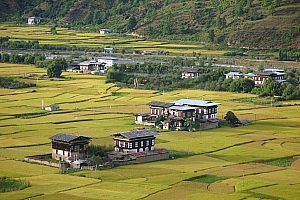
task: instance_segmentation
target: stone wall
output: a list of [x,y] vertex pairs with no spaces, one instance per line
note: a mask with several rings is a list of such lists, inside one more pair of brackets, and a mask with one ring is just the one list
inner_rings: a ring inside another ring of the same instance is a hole
[[36,163],[49,166],[54,167],[60,168],[58,167],[60,167],[60,163],[53,162],[47,161],[52,158],[52,154],[44,154],[46,155],[41,155],[31,156],[25,157],[24,160],[28,162]]

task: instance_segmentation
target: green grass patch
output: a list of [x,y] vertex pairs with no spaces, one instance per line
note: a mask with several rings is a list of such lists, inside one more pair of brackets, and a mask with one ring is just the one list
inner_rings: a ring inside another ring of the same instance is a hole
[[249,196],[254,198],[261,199],[276,200],[283,200],[282,198],[274,196],[264,194],[260,193],[253,192],[251,191],[247,191],[247,193],[248,193],[252,196]]
[[257,161],[257,163],[261,163],[269,165],[277,166],[282,167],[287,167],[292,165],[290,164],[292,164],[294,160],[293,156],[291,157],[286,157],[273,159],[269,160],[265,160]]
[[191,177],[193,178],[186,179],[186,181],[199,182],[206,183],[210,184],[220,180],[224,180],[228,178],[228,177],[217,176],[211,175],[200,175],[202,176]]
[[19,180],[6,177],[0,177],[0,192],[9,192],[19,190],[26,189],[24,188],[30,187],[30,183],[28,181],[22,180],[19,179]]
[[15,79],[14,78],[6,77],[0,77],[0,87],[10,89],[17,89],[22,88],[35,87],[36,85],[37,84],[23,82]]
[[48,115],[48,113],[46,112],[39,112],[35,113],[31,113],[17,114],[14,116],[17,118],[28,119],[40,117]]
[[127,92],[112,92],[112,96],[126,96],[130,93]]
[[247,98],[241,98],[229,100],[231,101],[243,103],[251,103],[261,105],[266,105],[271,104],[271,100],[273,104],[274,102],[274,100],[272,100],[269,98],[252,97],[251,97]]
[[174,159],[179,158],[187,157],[189,156],[193,156],[194,154],[190,152],[186,152],[182,151],[171,150],[170,153],[170,158]]

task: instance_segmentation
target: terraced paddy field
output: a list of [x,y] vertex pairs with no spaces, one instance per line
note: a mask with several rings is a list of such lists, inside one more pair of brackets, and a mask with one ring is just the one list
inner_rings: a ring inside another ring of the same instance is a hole
[[40,44],[59,45],[67,46],[86,47],[99,48],[108,47],[112,47],[120,49],[126,49],[146,51],[166,51],[171,53],[180,54],[192,54],[193,52],[208,55],[223,55],[225,51],[217,50],[209,50],[204,47],[204,45],[198,44],[182,44],[172,43],[164,41],[153,41],[135,37],[113,34],[107,35],[103,35],[99,33],[85,33],[72,30],[64,28],[57,28],[57,34],[52,34],[50,30],[52,28],[49,26],[21,26],[9,24],[0,24],[0,37],[10,37],[12,41],[27,41],[38,40]]
[[[28,79],[23,77],[29,74],[43,75],[46,71],[29,65],[0,64],[0,75],[17,77],[22,80],[37,83],[37,88],[17,89],[18,90],[0,89],[0,175],[30,181],[31,187],[18,191],[0,193],[0,199],[55,199],[59,198],[72,200],[83,199],[91,200],[100,199],[225,199],[300,199],[300,101],[284,102],[281,107],[271,107],[271,105],[256,105],[249,103],[238,103],[236,99],[256,96],[249,94],[245,94],[192,90],[184,90],[161,93],[156,91],[119,88],[111,84],[105,84],[105,77],[68,73],[63,73],[65,79]],[[223,127],[211,130],[194,132],[160,132],[157,141],[157,147],[167,148],[174,152],[182,152],[187,156],[179,158],[143,164],[123,166],[107,170],[95,171],[81,171],[68,174],[59,174],[58,169],[46,166],[23,162],[25,156],[49,153],[51,149],[49,137],[60,132],[79,134],[93,137],[93,144],[110,145],[113,141],[111,135],[116,132],[130,130],[141,126],[133,124],[134,114],[148,111],[147,103],[152,100],[169,101],[176,100],[182,98],[205,99],[221,103],[219,110],[219,117],[224,116],[227,111],[231,110],[235,112],[239,118],[253,120],[253,125],[235,128]],[[41,103],[43,99],[46,105],[56,103],[62,108],[58,111],[48,113],[41,110]],[[117,91],[121,95],[115,95]]]

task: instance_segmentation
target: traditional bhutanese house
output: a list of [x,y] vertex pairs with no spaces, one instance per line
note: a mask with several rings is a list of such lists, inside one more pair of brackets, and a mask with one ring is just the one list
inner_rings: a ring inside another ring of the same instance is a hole
[[230,72],[226,74],[225,73],[226,79],[232,78],[233,79],[239,79],[244,77],[244,74],[239,72]]
[[83,136],[79,136],[70,134],[59,133],[49,138],[52,140],[52,158],[56,160],[65,161],[72,161],[83,160],[87,158],[88,151],[87,153],[87,151],[89,143],[91,138]]
[[106,68],[105,63],[96,61],[86,61],[82,62],[78,64],[79,66],[80,72],[85,73],[90,73],[92,71],[101,71],[99,72],[103,73],[107,70],[107,66]]
[[32,25],[39,24],[41,19],[40,17],[28,17],[27,22],[28,24]]
[[118,133],[114,134],[114,148],[116,152],[125,152],[125,153],[142,152],[150,151],[154,150],[155,140],[157,132],[152,130],[144,129],[140,129],[142,130],[136,130]]
[[78,72],[80,69],[79,63],[77,62],[73,62],[67,67],[66,71],[69,72]]
[[179,106],[175,104],[176,105],[172,105],[174,106],[169,107],[169,111],[171,115],[178,117],[186,118],[195,117],[195,110],[197,109],[196,107],[192,107],[187,105]]
[[277,72],[255,72],[252,77],[251,77],[254,82],[255,82],[255,86],[258,87],[262,86],[266,80],[270,78],[276,81],[280,82],[284,80],[284,77],[285,73]]
[[201,69],[197,68],[188,68],[181,72],[181,77],[182,79],[191,78],[195,78],[199,77],[199,76],[201,73]]
[[188,106],[193,107],[193,108],[195,111],[195,117],[198,119],[206,120],[210,119],[214,119],[217,118],[217,110],[218,104],[210,101],[199,100],[181,99],[180,100],[173,102],[175,106]]
[[103,57],[98,58],[98,62],[105,63],[105,66],[108,68],[112,67],[114,64],[118,64],[119,59],[115,57],[105,56]]
[[157,101],[153,101],[149,103],[150,109],[151,116],[152,115],[158,116],[163,115],[168,115],[169,113],[169,108],[175,104],[173,103],[168,103]]
[[186,130],[187,128],[185,123],[185,119],[182,117],[175,116],[173,115],[169,115],[167,119],[162,122],[162,128],[165,130]]
[[135,122],[136,124],[140,124],[152,126],[155,126],[156,116],[150,115],[146,113],[143,113],[135,115]]

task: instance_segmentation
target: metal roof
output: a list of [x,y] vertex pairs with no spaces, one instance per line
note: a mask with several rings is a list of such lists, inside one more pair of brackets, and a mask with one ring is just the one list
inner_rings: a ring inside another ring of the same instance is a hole
[[120,135],[128,139],[142,138],[145,137],[152,137],[156,135],[157,133],[157,132],[152,130],[146,129],[142,129],[140,130],[136,130],[124,132],[122,132],[114,134],[114,136],[118,136]]
[[185,70],[184,68],[182,72],[185,72],[190,73],[188,72],[193,73],[198,73],[202,70],[199,68],[185,68]]
[[87,139],[89,139],[87,140],[92,139],[88,137],[75,135],[71,134],[60,133],[55,135],[51,137],[50,138],[50,139],[60,141],[66,142],[70,142],[77,139],[81,137],[82,138]]
[[176,106],[172,106],[168,109],[175,110],[179,110],[184,111],[189,110],[193,110],[198,109],[196,107],[192,107],[187,105],[179,106],[178,106],[174,105]]
[[174,105],[174,103],[169,103],[157,101],[153,101],[149,103],[150,106],[159,107],[168,108]]
[[117,60],[119,59],[115,57],[105,56],[103,57],[99,57],[98,60],[100,59],[105,60]]
[[279,72],[284,73],[284,69],[270,68],[266,68],[268,69],[264,69],[264,72]]
[[224,75],[233,76],[242,76],[243,74],[239,72],[230,72]]
[[85,61],[78,64],[79,65],[85,65],[98,64],[99,65],[104,64],[106,63],[95,61]]
[[179,100],[174,102],[171,103],[173,103],[177,106],[181,106],[185,105],[192,106],[216,106],[219,104],[210,101],[198,100],[182,99]]

